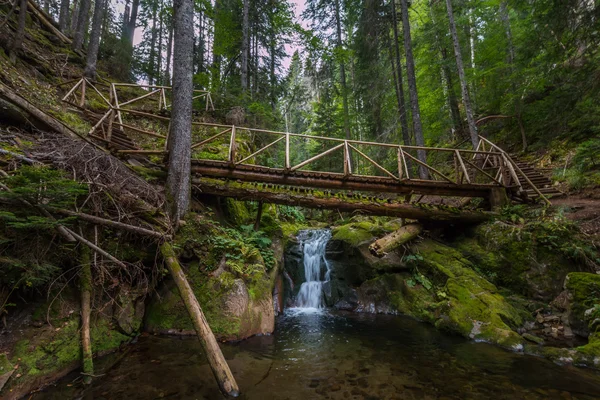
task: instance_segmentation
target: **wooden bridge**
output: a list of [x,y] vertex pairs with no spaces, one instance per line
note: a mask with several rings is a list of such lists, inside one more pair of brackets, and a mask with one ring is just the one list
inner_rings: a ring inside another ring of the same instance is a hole
[[[313,205],[347,210],[364,209],[373,213],[404,216],[414,215],[417,206],[409,203],[424,196],[489,199],[491,207],[503,204],[505,196],[521,201],[529,201],[537,198],[549,203],[548,199],[511,156],[482,136],[477,149],[409,146],[344,139],[220,124],[194,117],[192,124],[192,161],[193,183],[201,192],[247,199],[253,199],[306,206]],[[150,162],[161,165],[168,154],[167,147],[170,120],[169,101],[171,87],[115,83],[95,84],[84,78],[78,81],[63,97],[64,101],[80,109],[93,124],[88,133],[89,137],[101,142],[113,152],[130,158],[142,156]],[[195,107],[207,111],[214,110],[211,94],[206,91],[195,91]],[[449,219],[462,213],[455,210],[441,219]],[[365,199],[376,199],[371,201],[372,208],[365,208]],[[309,205],[301,198],[311,198]],[[315,193],[322,196],[321,200],[315,199]],[[215,184],[215,179],[221,180],[221,184]],[[405,205],[399,212],[398,205]]]

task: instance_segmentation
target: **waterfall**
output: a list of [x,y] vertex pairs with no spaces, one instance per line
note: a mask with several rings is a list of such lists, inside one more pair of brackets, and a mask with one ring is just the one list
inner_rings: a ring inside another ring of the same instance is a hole
[[331,237],[331,232],[328,230],[318,230],[302,231],[298,237],[302,244],[303,250],[303,260],[305,276],[305,282],[303,282],[296,298],[296,306],[299,308],[307,308],[318,309],[323,307],[323,283],[329,281],[330,277],[330,269],[325,256],[325,252],[327,243]]

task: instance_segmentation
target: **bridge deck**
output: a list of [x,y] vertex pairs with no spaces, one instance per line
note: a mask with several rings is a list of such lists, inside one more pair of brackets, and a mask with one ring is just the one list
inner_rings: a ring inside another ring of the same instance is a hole
[[[488,198],[495,204],[504,198],[498,191],[506,191],[509,196],[528,197],[523,182],[547,202],[544,196],[506,152],[483,137],[477,150],[407,146],[390,143],[379,143],[276,131],[196,121],[192,121],[193,130],[192,159],[191,169],[197,184],[205,184],[207,178],[255,183],[260,186],[283,185],[305,188],[366,192]],[[117,153],[141,156],[166,155],[170,122],[169,113],[169,87],[112,83],[104,86],[109,91],[104,95],[101,88],[83,77],[62,99],[85,110],[87,98],[94,98],[93,104],[104,104],[106,108],[101,114],[85,113],[94,125],[88,135],[102,142]],[[204,110],[214,109],[210,92],[196,91],[196,98],[203,101]],[[210,190],[224,196],[229,195],[213,185]],[[281,201],[281,196],[270,196],[273,201]],[[304,203],[296,196],[296,204]],[[336,203],[329,200],[321,205]]]

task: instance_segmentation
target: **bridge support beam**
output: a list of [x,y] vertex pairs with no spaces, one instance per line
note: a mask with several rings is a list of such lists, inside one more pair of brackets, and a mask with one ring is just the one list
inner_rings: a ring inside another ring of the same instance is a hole
[[495,187],[490,189],[489,197],[488,198],[490,205],[492,211],[496,211],[510,203],[510,201],[507,195],[507,190],[503,187]]
[[465,211],[452,207],[437,206],[426,204],[412,204],[382,200],[375,198],[352,198],[343,194],[336,196],[306,189],[278,187],[271,188],[259,187],[249,184],[205,178],[201,179],[192,179],[194,189],[201,193],[223,197],[229,197],[245,201],[261,201],[268,203],[314,208],[331,209],[347,212],[361,211],[366,214],[416,219],[423,221],[444,221],[460,223],[478,223],[486,221],[493,217],[494,213],[479,211]]

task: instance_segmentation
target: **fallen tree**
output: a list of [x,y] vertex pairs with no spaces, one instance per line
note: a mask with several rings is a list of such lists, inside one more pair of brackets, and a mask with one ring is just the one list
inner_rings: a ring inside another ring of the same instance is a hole
[[313,192],[305,192],[301,193],[290,190],[278,189],[260,188],[235,182],[224,182],[219,180],[203,178],[196,178],[191,181],[200,193],[224,197],[229,197],[244,200],[262,201],[269,203],[315,208],[335,209],[346,212],[361,211],[371,215],[389,216],[421,220],[440,221],[452,221],[464,223],[477,223],[489,220],[495,213],[479,211],[467,211],[449,207],[443,207],[426,204],[417,204],[382,201],[376,199],[372,200],[329,196],[320,196]]
[[416,238],[421,233],[423,229],[421,225],[416,223],[412,223],[403,226],[399,229],[373,242],[369,247],[370,252],[377,257],[383,257],[387,253],[408,242]]

